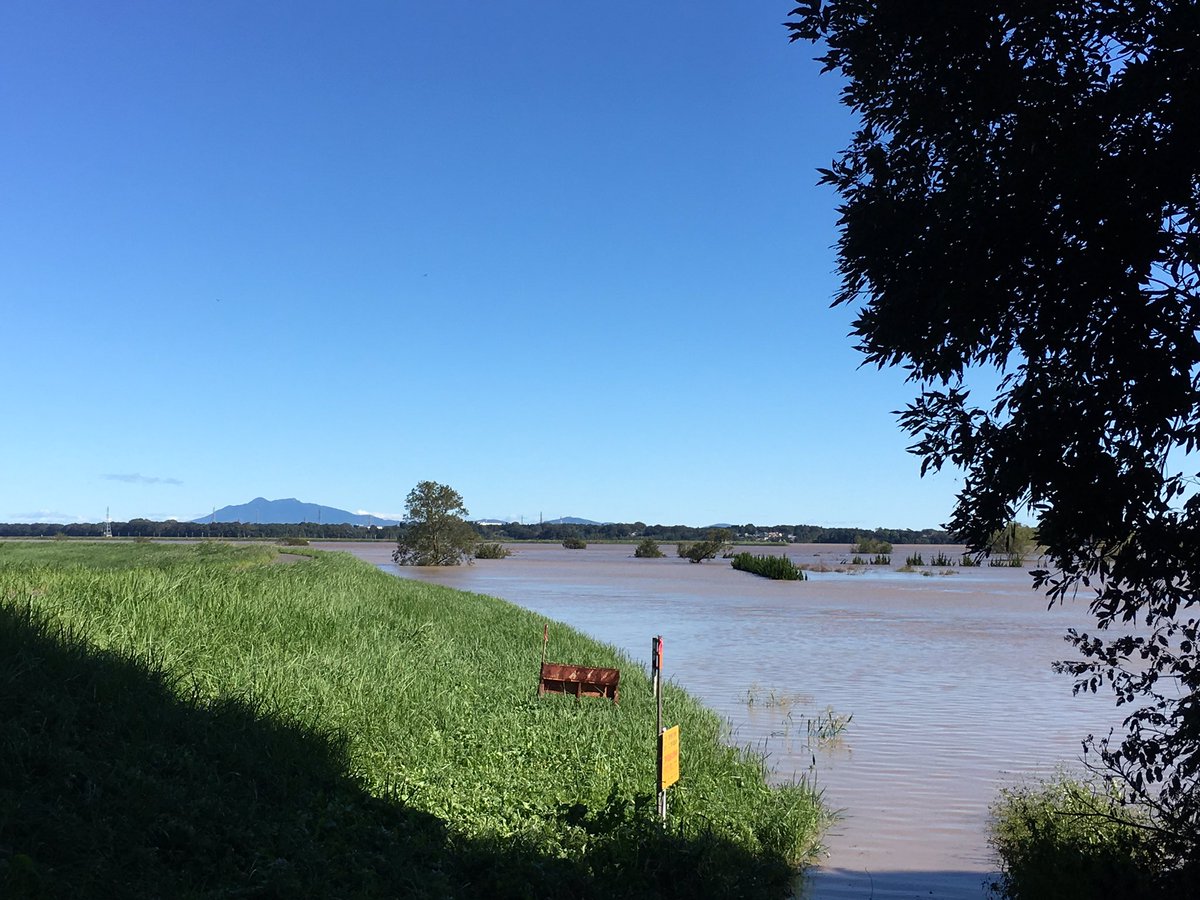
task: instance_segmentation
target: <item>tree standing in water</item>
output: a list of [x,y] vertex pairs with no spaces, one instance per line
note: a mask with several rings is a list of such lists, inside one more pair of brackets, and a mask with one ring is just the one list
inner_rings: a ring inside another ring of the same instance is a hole
[[480,538],[464,517],[468,514],[460,494],[448,486],[432,481],[422,481],[411,490],[406,499],[407,525],[398,540],[397,548],[393,553],[393,560],[401,565],[438,566],[458,565],[470,560],[473,549]]

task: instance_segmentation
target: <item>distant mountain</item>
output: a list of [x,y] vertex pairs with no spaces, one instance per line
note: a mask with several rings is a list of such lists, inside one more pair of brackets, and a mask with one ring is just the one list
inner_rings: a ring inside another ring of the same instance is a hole
[[300,501],[294,498],[271,500],[259,497],[245,504],[226,506],[210,514],[190,520],[197,523],[210,522],[235,522],[265,524],[294,524],[304,522],[327,524],[352,524],[357,525],[392,524],[399,520],[353,513],[341,509]]
[[543,524],[558,524],[581,525],[595,525],[608,524],[582,518],[574,517],[562,517],[560,518],[545,521]]

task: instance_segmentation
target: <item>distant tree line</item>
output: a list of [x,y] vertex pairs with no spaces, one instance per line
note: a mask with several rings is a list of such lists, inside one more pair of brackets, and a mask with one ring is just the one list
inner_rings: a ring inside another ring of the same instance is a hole
[[[523,524],[514,522],[501,525],[476,526],[483,534],[494,540],[541,540],[558,542],[573,536],[589,540],[627,540],[649,538],[665,542],[708,540],[712,526],[696,527],[681,525],[649,525],[639,521],[631,523],[612,523],[596,525],[547,523]],[[765,526],[748,523],[743,525],[732,525],[727,528],[734,540],[774,541],[781,543],[853,543],[861,537],[897,544],[935,544],[956,543],[954,536],[942,529],[890,529],[832,528],[814,525],[794,524],[780,524]]]
[[[126,538],[278,540],[289,537],[331,540],[364,540],[397,541],[406,529],[406,525],[368,526],[309,522],[292,524],[158,521],[136,518],[127,522],[111,522],[112,536]],[[642,522],[597,524],[549,523],[525,524],[514,522],[501,525],[470,524],[480,537],[490,541],[546,541],[559,543],[570,537],[587,541],[652,539],[663,542],[706,541],[713,528],[681,525],[648,525]],[[762,526],[751,523],[729,527],[733,541],[851,544],[863,537],[895,544],[938,544],[958,542],[950,533],[940,530],[827,528],[813,525],[780,525]],[[79,537],[102,537],[106,523],[0,523],[0,537],[18,538]]]

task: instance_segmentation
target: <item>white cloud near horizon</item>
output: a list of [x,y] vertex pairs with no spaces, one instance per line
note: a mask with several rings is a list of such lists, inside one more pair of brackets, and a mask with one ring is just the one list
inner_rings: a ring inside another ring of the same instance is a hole
[[129,474],[104,474],[100,476],[106,480],[137,484],[155,484],[182,485],[183,481],[179,479],[171,477],[167,477],[145,476],[138,473],[131,473]]
[[365,515],[372,516],[377,518],[398,521],[402,521],[406,518],[404,513],[390,513],[371,511],[362,509],[353,510],[355,515]]
[[82,523],[88,520],[78,515],[49,510],[36,510],[36,511],[11,514],[4,520],[11,523],[60,524]]

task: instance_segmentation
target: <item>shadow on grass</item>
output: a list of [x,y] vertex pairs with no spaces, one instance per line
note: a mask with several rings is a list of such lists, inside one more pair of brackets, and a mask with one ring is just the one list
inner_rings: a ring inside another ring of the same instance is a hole
[[27,897],[598,897],[779,896],[788,874],[778,861],[760,859],[717,839],[686,840],[661,833],[645,816],[563,813],[595,834],[565,859],[515,841],[480,842],[455,835],[435,816],[369,795],[349,773],[346,751],[337,738],[273,716],[250,702],[230,699],[213,702],[180,696],[165,675],[140,660],[95,648],[11,604],[0,606],[0,897]]

